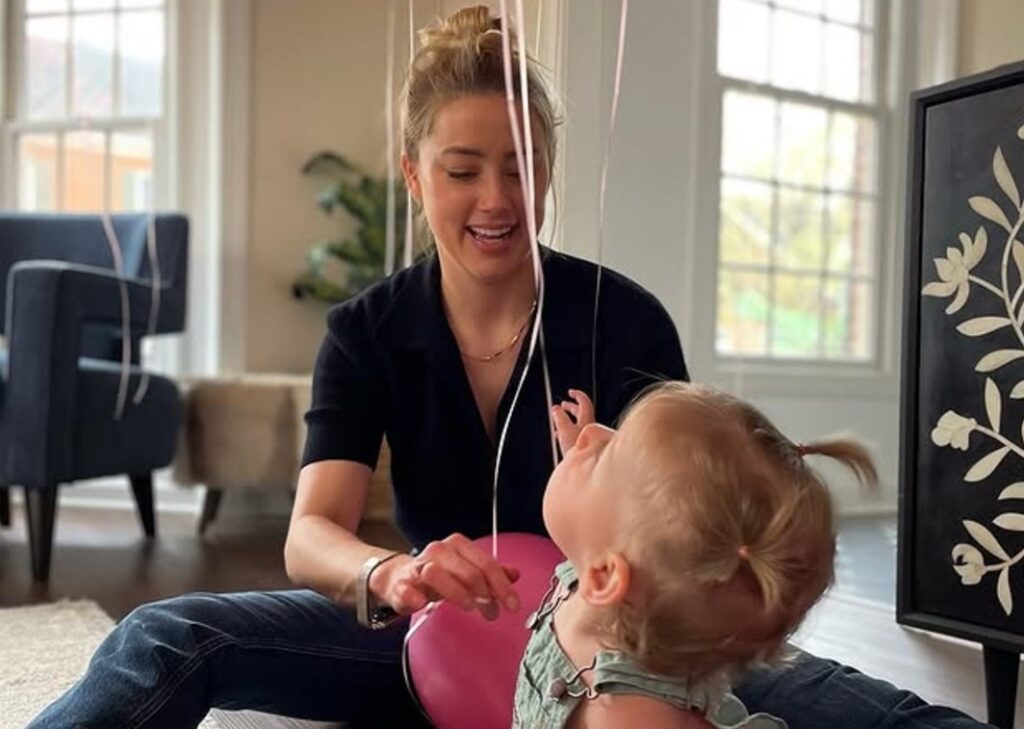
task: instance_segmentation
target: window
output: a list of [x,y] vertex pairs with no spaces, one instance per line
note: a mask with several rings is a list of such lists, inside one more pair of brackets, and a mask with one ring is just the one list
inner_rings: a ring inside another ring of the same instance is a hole
[[14,0],[11,32],[14,51],[14,100],[9,142],[13,154],[13,206],[25,211],[142,211],[153,205],[153,181],[165,105],[164,98],[166,18],[164,0]]
[[721,147],[718,216],[718,257],[714,347],[717,357],[871,363],[877,358],[880,171],[878,161],[884,113],[878,79],[880,29],[874,0],[719,0],[717,70],[721,109]]

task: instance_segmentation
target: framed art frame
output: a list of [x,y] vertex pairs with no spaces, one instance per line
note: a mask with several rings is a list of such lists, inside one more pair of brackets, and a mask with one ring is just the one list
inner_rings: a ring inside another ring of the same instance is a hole
[[1024,63],[915,92],[911,97],[901,410],[901,445],[897,617],[899,623],[977,641],[983,645],[989,722],[1008,729],[1012,728],[1020,657],[1024,642],[1024,204]]

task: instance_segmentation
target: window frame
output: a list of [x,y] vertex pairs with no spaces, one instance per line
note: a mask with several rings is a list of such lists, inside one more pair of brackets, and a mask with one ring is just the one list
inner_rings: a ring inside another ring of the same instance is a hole
[[[717,70],[718,0],[707,0],[703,21],[699,102],[701,107],[698,136],[698,178],[710,181],[697,187],[695,234],[694,270],[714,271],[714,276],[692,276],[690,359],[697,376],[738,391],[751,390],[766,394],[789,395],[794,394],[857,398],[867,394],[895,393],[898,387],[899,338],[901,329],[902,231],[906,161],[901,144],[906,134],[907,101],[918,70],[915,24],[922,12],[917,2],[891,3],[877,0],[875,73],[878,112],[877,147],[878,176],[876,222],[877,245],[874,263],[874,358],[863,362],[814,358],[794,358],[721,355],[716,350],[718,300],[722,117],[722,104],[726,89],[762,91],[769,87],[771,95],[782,100],[825,102],[829,108],[863,110],[863,104],[839,101],[771,86],[721,77]],[[956,53],[954,48],[936,49],[934,53]]]
[[[8,25],[0,25],[8,52],[6,66],[0,67],[0,79],[4,80],[6,104],[0,108],[0,207],[17,211],[19,202],[19,156],[16,139],[22,134],[85,131],[103,133],[105,138],[105,177],[104,204],[109,209],[112,189],[110,177],[110,135],[119,130],[138,130],[149,129],[152,135],[152,192],[151,205],[154,210],[169,208],[173,201],[172,139],[171,132],[173,111],[170,67],[174,60],[174,32],[175,0],[162,0],[164,19],[164,57],[161,72],[162,109],[160,116],[120,116],[31,120],[21,114],[27,101],[27,79],[23,71],[24,35],[19,29],[23,28],[26,16],[26,0],[0,0],[0,10]],[[63,143],[58,141],[57,188],[58,212],[62,212],[63,194]],[[119,85],[117,70],[118,61],[115,54],[113,86],[115,104]],[[67,95],[71,94],[72,81],[70,74],[67,79]]]

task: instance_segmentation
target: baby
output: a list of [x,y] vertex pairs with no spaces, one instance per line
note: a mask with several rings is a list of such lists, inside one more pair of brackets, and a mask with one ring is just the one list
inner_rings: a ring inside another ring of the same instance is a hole
[[762,713],[751,716],[728,690],[747,667],[779,659],[786,640],[832,581],[835,544],[830,496],[823,479],[804,462],[808,454],[831,457],[851,468],[863,485],[874,486],[877,473],[864,447],[844,440],[795,445],[751,405],[708,387],[671,381],[650,389],[626,412],[618,431],[594,423],[593,406],[583,392],[569,391],[573,401],[555,407],[553,415],[564,458],[551,476],[544,499],[544,520],[552,538],[567,557],[552,580],[552,588],[530,620],[532,635],[521,666],[516,693],[513,729],[731,727],[775,729],[785,722]]

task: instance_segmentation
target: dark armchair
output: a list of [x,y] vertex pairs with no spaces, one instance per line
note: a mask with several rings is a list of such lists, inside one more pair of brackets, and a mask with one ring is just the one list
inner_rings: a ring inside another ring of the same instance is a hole
[[[48,579],[58,487],[83,479],[128,474],[145,534],[155,535],[152,471],[171,462],[181,417],[181,405],[177,387],[170,379],[151,374],[142,401],[132,402],[142,373],[139,367],[139,341],[149,331],[152,295],[152,275],[146,240],[146,215],[116,215],[111,218],[123,252],[129,302],[132,363],[127,402],[120,420],[115,415],[121,373],[122,339],[122,292],[100,215],[0,214],[0,301],[6,302],[2,330],[7,345],[0,352],[0,522],[9,523],[9,487],[23,486],[34,579]],[[182,215],[157,215],[155,240],[161,283],[155,333],[182,332],[185,320],[189,225]]]

